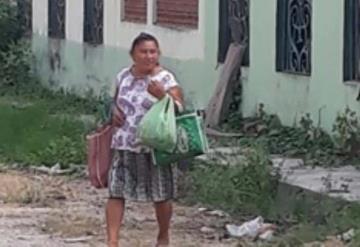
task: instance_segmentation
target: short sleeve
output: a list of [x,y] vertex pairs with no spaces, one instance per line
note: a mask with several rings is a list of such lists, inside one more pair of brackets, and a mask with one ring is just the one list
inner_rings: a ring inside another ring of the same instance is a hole
[[129,68],[125,68],[121,70],[117,75],[115,80],[115,84],[116,88],[118,88],[123,80],[125,79],[130,72]]
[[163,84],[165,91],[167,91],[171,88],[179,85],[175,78],[175,77],[171,72],[167,71],[164,74],[163,78],[161,80]]

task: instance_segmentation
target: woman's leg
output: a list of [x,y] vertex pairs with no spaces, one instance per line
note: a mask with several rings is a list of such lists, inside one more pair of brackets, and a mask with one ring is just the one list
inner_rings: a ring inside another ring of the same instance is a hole
[[157,242],[159,246],[164,245],[168,245],[170,241],[169,234],[170,223],[172,215],[172,201],[168,200],[168,201],[159,202],[155,202],[154,205],[156,213],[156,216],[159,228],[159,233],[157,238]]
[[108,201],[106,208],[107,233],[108,241],[108,246],[111,247],[118,247],[119,230],[122,223],[124,213],[125,203],[124,199],[111,199],[111,197]]

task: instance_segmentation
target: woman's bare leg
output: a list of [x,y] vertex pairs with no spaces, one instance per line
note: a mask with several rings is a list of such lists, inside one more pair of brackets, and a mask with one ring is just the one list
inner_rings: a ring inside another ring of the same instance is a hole
[[118,247],[119,231],[122,223],[124,212],[124,208],[125,203],[124,199],[109,199],[107,203],[106,210],[107,232],[108,243],[108,247]]
[[159,202],[154,203],[155,210],[156,214],[156,216],[159,228],[159,234],[158,232],[157,242],[159,246],[164,245],[168,245],[170,241],[169,235],[170,223],[172,215],[172,203],[169,199],[169,201]]

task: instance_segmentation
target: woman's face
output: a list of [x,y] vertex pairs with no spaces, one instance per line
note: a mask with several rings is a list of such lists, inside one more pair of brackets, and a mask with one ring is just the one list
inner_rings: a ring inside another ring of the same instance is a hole
[[159,49],[154,41],[144,41],[136,45],[134,50],[132,54],[132,58],[137,69],[142,72],[149,72],[157,66],[158,64],[160,54]]

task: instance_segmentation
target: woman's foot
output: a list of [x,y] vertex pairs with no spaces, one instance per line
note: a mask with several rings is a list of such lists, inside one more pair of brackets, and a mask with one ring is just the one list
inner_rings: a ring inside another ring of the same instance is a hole
[[119,241],[109,241],[108,243],[108,247],[119,247],[118,242]]
[[169,243],[165,244],[166,243],[161,243],[157,242],[155,246],[156,247],[170,247]]
[[170,246],[169,244],[170,240],[169,242],[169,238],[168,236],[162,237],[158,236],[156,245],[154,246],[159,247],[166,247]]

